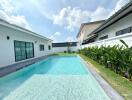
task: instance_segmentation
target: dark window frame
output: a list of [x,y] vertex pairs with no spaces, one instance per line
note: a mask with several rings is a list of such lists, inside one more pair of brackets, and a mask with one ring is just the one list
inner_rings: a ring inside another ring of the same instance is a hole
[[51,50],[51,45],[48,45],[48,50]]
[[107,35],[100,37],[99,40],[103,40],[108,39],[108,35]]
[[123,34],[128,33],[132,32],[131,31],[131,27],[127,27],[129,28],[123,29]]
[[[32,42],[28,42],[22,41],[14,40],[14,48],[15,58],[15,62],[21,61],[24,60],[31,58],[35,57],[34,56],[34,44]],[[19,49],[18,50],[18,51],[15,50]]]
[[124,34],[131,33],[132,31],[132,27],[128,27],[128,28],[123,29],[116,32],[116,36],[123,35]]
[[39,50],[41,51],[45,51],[43,50],[45,49],[43,44],[40,44],[39,46]]
[[132,27],[130,27],[131,31],[132,33]]

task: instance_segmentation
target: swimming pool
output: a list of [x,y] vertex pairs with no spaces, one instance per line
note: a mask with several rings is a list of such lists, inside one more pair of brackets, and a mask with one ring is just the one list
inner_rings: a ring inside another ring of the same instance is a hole
[[[81,97],[79,97],[77,98],[81,98],[84,100],[88,100],[88,97],[92,98],[89,100],[94,100],[98,98],[100,98],[97,100],[109,100],[108,96],[107,96],[103,90],[86,67],[78,56],[51,56],[39,62],[22,69],[18,71],[8,75],[2,78],[0,78],[0,100],[2,99],[7,100],[31,100],[29,99],[37,98],[37,100],[41,100],[41,99],[45,100],[48,98],[49,98],[48,100],[56,100],[60,97],[59,96],[61,97],[60,100],[68,100],[65,98],[71,97],[74,95],[75,99],[77,94],[78,94],[78,96],[81,94]],[[76,90],[73,95],[71,95],[73,93],[67,94],[72,90]],[[37,90],[37,95],[32,89],[39,90],[38,92]],[[54,95],[53,99],[48,97],[53,97],[48,95],[52,95],[50,94]],[[28,96],[21,95],[25,93],[25,95],[28,95],[26,94],[30,93]],[[61,85],[63,89],[59,90],[60,88]],[[51,90],[54,90],[54,92],[52,91],[51,93]],[[45,95],[41,93],[46,93]],[[64,97],[65,99],[61,98]],[[64,92],[59,92],[62,91]],[[81,92],[76,92],[79,91]],[[59,94],[62,93],[64,94]],[[71,96],[69,97],[70,94]]]

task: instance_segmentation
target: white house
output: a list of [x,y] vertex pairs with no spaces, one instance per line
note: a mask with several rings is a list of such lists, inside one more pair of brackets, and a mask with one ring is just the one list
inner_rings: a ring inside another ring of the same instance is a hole
[[61,43],[54,43],[52,44],[53,50],[52,49],[53,53],[66,52],[69,50],[72,52],[77,52],[78,50],[77,42],[65,42]]
[[3,20],[0,20],[0,67],[3,67],[8,65],[13,64],[24,61],[28,59],[32,59],[47,55],[51,54],[52,52],[52,40],[45,37],[37,34],[33,32],[23,28],[19,27],[15,25],[13,25]]
[[[92,46],[99,46],[103,45],[106,46],[111,45],[111,46],[119,44],[119,45],[123,45],[122,44],[120,41],[121,39],[125,41],[129,46],[132,46],[132,2],[129,2],[128,4],[123,7],[108,19],[101,25],[90,33],[88,37],[87,35],[87,39],[86,43],[85,40],[83,45],[82,43],[82,48]],[[88,33],[83,33],[86,34]],[[94,41],[91,41],[92,40]]]
[[98,27],[105,21],[103,20],[99,21],[98,21],[87,23],[82,23],[80,27],[80,29],[77,35],[77,39],[78,43],[79,46],[83,44],[86,44],[87,43],[87,39],[88,39],[90,33]]

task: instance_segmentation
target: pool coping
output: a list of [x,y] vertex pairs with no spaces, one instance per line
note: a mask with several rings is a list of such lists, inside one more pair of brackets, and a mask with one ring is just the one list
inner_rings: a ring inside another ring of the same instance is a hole
[[30,65],[31,65],[38,62],[43,60],[50,56],[54,56],[52,55],[47,55],[39,57],[36,58],[28,59],[24,61],[23,61],[13,64],[6,66],[1,67],[0,70],[0,78],[1,78],[9,74],[17,71],[29,66]]
[[105,92],[110,99],[113,100],[124,100],[124,98],[110,85],[104,78],[100,76],[96,70],[91,67],[92,66],[93,66],[90,62],[86,62],[80,55],[78,55],[79,57],[86,66],[96,80]]

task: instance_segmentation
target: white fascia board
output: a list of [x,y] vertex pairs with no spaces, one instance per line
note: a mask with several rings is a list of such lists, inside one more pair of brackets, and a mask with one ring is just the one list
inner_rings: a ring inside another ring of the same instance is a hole
[[44,36],[40,35],[36,33],[26,29],[18,26],[7,23],[3,22],[0,21],[0,25],[4,26],[17,30],[31,35],[44,39],[48,41],[52,41],[50,42],[54,41]]

